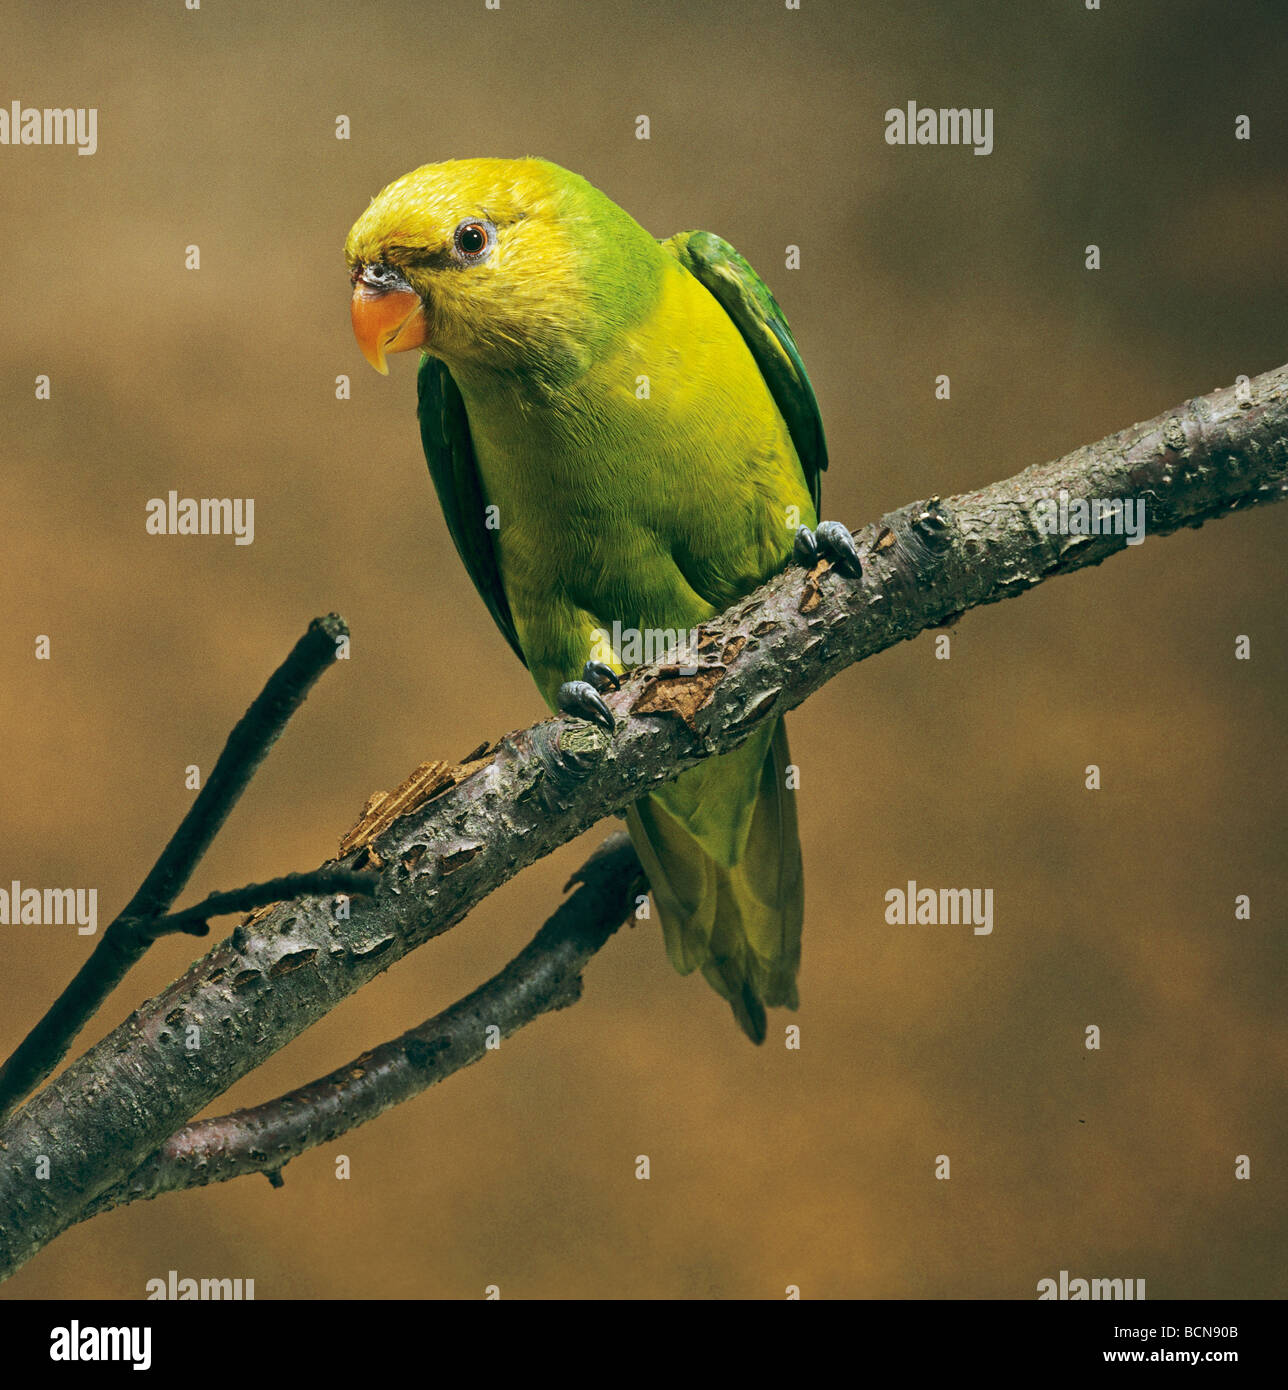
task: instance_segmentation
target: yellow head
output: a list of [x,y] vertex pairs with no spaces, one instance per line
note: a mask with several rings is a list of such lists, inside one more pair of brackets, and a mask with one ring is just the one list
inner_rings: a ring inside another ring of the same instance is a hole
[[385,354],[421,347],[453,365],[566,372],[583,368],[596,340],[632,316],[656,281],[658,246],[631,218],[579,176],[540,159],[471,159],[424,166],[392,182],[372,202],[350,231],[344,248],[353,288],[351,309],[355,334],[371,365],[386,373]]

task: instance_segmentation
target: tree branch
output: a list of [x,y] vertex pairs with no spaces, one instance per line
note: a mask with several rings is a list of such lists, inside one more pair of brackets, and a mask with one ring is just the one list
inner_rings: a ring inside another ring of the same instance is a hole
[[[582,721],[555,718],[505,738],[486,765],[411,810],[348,860],[386,868],[381,894],[354,902],[351,918],[338,920],[317,901],[282,902],[232,934],[31,1101],[0,1134],[0,1276],[7,1275],[70,1224],[95,1198],[123,1180],[190,1117],[346,996],[415,947],[447,930],[499,884],[657,784],[740,742],[763,720],[788,711],[847,666],[978,605],[1010,598],[1050,578],[1101,562],[1127,545],[1124,534],[1052,535],[1040,523],[1049,499],[1140,499],[1150,533],[1160,535],[1284,497],[1288,487],[1288,368],[1257,377],[1246,396],[1229,387],[976,493],[899,509],[856,535],[866,572],[857,583],[828,572],[825,562],[808,574],[789,569],[703,628],[695,675],[673,666],[641,669],[605,698],[620,722],[612,738]],[[193,1023],[201,1030],[201,1049],[189,1054],[176,1039]],[[32,1181],[39,1155],[51,1159],[48,1180]]]
[[555,911],[524,950],[487,983],[439,1014],[397,1038],[365,1053],[321,1078],[265,1104],[184,1126],[124,1182],[108,1190],[80,1215],[80,1220],[137,1200],[263,1171],[277,1187],[285,1164],[307,1150],[334,1139],[484,1057],[491,1027],[499,1041],[547,1012],[567,1007],[581,996],[583,967],[635,911],[637,895],[647,892],[647,882],[629,837],[621,830],[608,837],[568,883],[582,885]]

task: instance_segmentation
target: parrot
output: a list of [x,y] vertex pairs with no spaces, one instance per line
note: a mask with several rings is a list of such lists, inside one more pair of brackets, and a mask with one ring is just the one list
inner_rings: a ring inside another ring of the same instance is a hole
[[[626,672],[620,651],[604,648],[605,633],[692,632],[785,567],[821,555],[851,578],[862,573],[858,551],[846,527],[817,519],[827,449],[818,403],[786,319],[763,280],[727,241],[697,230],[659,240],[588,180],[547,160],[529,157],[456,159],[422,166],[390,183],[372,199],[345,239],[352,327],[364,357],[385,375],[388,355],[419,348],[417,411],[423,449],[451,538],[485,606],[552,710],[594,721],[611,735],[616,721],[602,697]],[[657,908],[668,958],[682,975],[699,969],[755,1043],[767,1037],[766,1007],[796,1008],[804,908],[804,879],[786,731],[780,716],[725,753],[710,757],[626,808],[627,825]]]

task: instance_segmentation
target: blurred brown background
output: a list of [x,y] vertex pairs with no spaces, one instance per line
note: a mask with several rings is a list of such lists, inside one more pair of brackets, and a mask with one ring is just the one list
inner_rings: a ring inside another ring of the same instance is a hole
[[[701,226],[728,236],[766,276],[790,317],[819,393],[833,451],[824,512],[858,524],[907,501],[989,482],[1288,358],[1285,30],[1276,3],[1010,4],[739,3],[431,3],[50,7],[10,2],[0,102],[99,108],[99,153],[0,146],[0,208],[9,260],[0,311],[2,598],[0,637],[0,883],[98,886],[102,925],[120,908],[189,803],[184,766],[210,768],[228,729],[313,615],[339,610],[354,630],[353,660],[329,672],[257,779],[184,899],[320,861],[375,789],[543,714],[536,691],[488,619],[449,544],[419,449],[411,355],[379,379],[350,338],[342,239],[370,196],[411,166],[456,155],[540,153],[586,175],[658,235]],[[258,1178],[124,1209],[70,1231],[3,1287],[0,1297],[139,1296],[155,1275],[254,1277],[258,1297],[502,1296],[735,1297],[1031,1297],[1044,1276],[1144,1277],[1149,1298],[1286,1294],[1284,1014],[1284,509],[1270,509],[1135,549],[1106,565],[965,618],[941,662],[928,635],[848,671],[791,718],[809,886],[799,1052],[747,1043],[711,990],[670,970],[655,925],[620,934],[589,968],[583,1002],[524,1031],[483,1064],[289,1168],[283,1191]],[[455,1000],[528,941],[605,826],[505,886],[458,929],[398,966],[222,1098],[219,1113],[316,1076]],[[68,928],[0,927],[0,1049],[7,1055],[84,957],[88,943]],[[146,535],[145,502],[169,491],[256,499],[255,543]],[[884,110],[908,103],[995,108],[995,152],[886,146]],[[995,889],[995,931],[885,925],[883,893],[908,881]],[[93,1039],[181,970],[200,947],[165,941],[109,1003]],[[53,660],[33,660],[35,634],[52,636]],[[1083,790],[1086,764],[1102,767],[1103,791]],[[1252,636],[1253,660],[1233,660],[1236,634]]]

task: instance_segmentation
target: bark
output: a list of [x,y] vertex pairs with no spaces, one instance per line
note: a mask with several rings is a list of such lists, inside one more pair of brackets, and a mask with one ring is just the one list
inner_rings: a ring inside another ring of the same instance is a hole
[[278,1187],[285,1164],[311,1148],[330,1141],[483,1058],[502,1039],[546,1012],[565,1008],[581,997],[583,966],[635,912],[637,896],[648,891],[643,871],[627,835],[620,831],[609,837],[569,882],[582,884],[557,910],[520,954],[483,986],[418,1027],[358,1057],[321,1078],[265,1104],[185,1126],[123,1183],[108,1190],[82,1213],[81,1220],[130,1202],[262,1171]]

